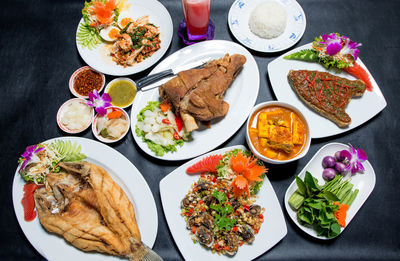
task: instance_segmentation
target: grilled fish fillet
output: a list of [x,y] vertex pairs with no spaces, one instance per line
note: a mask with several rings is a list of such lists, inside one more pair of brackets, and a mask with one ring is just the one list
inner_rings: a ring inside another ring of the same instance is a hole
[[74,246],[84,251],[95,251],[128,258],[132,260],[162,260],[156,254],[142,244],[140,232],[137,225],[134,208],[123,190],[115,183],[104,169],[96,165],[86,162],[77,163],[60,163],[61,172],[48,174],[45,187],[37,189],[34,195],[36,207],[41,224],[48,231],[62,236]]
[[362,96],[365,91],[366,87],[365,83],[360,80],[353,81],[324,72],[303,70],[293,71],[295,70],[290,70],[287,77],[290,85],[304,103],[305,103],[315,111],[334,122],[340,127],[347,127],[351,122],[351,118],[345,111],[345,109],[352,97]]

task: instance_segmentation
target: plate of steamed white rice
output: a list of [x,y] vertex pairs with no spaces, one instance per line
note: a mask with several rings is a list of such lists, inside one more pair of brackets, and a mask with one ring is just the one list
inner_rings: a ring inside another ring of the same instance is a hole
[[236,0],[231,6],[228,17],[228,24],[232,33],[240,43],[249,48],[257,51],[269,53],[278,52],[289,48],[298,42],[302,37],[306,27],[306,19],[304,11],[298,3],[294,0]]

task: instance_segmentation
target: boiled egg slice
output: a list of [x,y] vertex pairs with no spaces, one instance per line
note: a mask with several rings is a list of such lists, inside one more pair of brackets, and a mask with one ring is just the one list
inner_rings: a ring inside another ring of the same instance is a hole
[[127,13],[123,13],[119,15],[118,19],[118,23],[117,23],[120,28],[123,29],[129,24],[129,23],[134,21]]
[[113,42],[117,40],[119,35],[120,30],[118,27],[114,26],[108,26],[100,31],[100,37],[106,41]]

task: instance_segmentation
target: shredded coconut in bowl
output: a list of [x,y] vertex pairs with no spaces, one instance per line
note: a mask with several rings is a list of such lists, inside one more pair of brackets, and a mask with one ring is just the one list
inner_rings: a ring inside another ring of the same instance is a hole
[[281,35],[284,31],[286,27],[287,17],[286,11],[282,5],[276,2],[272,1],[268,1],[261,3],[255,7],[250,16],[248,24],[251,31],[256,35],[262,38],[269,39],[275,38]]

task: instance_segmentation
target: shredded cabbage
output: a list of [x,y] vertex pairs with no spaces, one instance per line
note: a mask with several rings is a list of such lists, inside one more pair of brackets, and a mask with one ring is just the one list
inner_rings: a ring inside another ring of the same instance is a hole
[[190,134],[182,132],[182,139],[177,140],[173,137],[174,133],[178,131],[173,127],[177,124],[164,124],[162,121],[169,118],[167,112],[162,112],[160,108],[160,102],[156,101],[149,101],[147,105],[141,110],[137,116],[138,121],[135,130],[138,137],[142,137],[142,140],[147,143],[148,147],[152,151],[158,156],[163,156],[167,152],[173,151],[177,151],[176,145],[183,146],[185,140],[189,138]]
[[[24,168],[20,168],[19,172],[24,179],[29,182],[33,182],[37,184],[44,184],[47,175],[51,172],[59,172],[59,167],[56,166],[60,162],[65,162],[80,161],[86,158],[85,154],[81,153],[81,146],[77,144],[70,141],[56,140],[49,144],[43,143],[38,144],[36,147],[45,148],[39,152],[35,155],[31,159]],[[18,161],[21,166],[25,159],[21,157]]]

